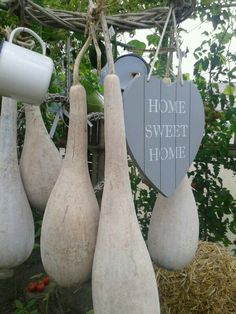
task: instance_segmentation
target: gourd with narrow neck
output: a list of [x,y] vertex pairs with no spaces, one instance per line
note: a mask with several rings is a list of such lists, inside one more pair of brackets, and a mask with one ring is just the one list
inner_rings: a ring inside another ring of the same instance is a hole
[[67,140],[66,155],[64,160],[64,164],[68,166],[76,164],[81,167],[81,170],[88,174],[87,159],[87,107],[81,104],[81,100],[75,98],[78,92],[76,89],[79,88],[82,95],[79,94],[78,97],[82,97],[87,98],[83,92],[85,92],[81,84],[79,87],[73,86],[71,91],[70,98],[71,99],[70,106],[70,124],[68,132],[68,138]]
[[154,272],[151,261],[136,218],[129,178],[127,161],[127,157],[122,99],[120,88],[119,80],[116,75],[112,74],[106,76],[104,84],[105,118],[105,182],[103,194],[97,241],[94,259],[93,268],[92,285],[94,309],[96,314],[112,313],[115,314],[125,313],[134,314],[156,314],[160,313],[158,292]]
[[58,177],[62,163],[62,159],[57,149],[51,139],[44,124],[39,106],[25,105],[26,127],[25,137],[23,149],[20,162],[20,166],[21,174],[27,196],[32,207],[40,211],[44,211],[45,210],[48,199]]
[[23,186],[20,175],[17,157],[16,137],[17,129],[17,105],[16,101],[9,98],[3,97],[2,100],[0,129],[0,211],[0,219],[1,223],[0,228],[0,278],[8,277],[12,274],[11,269],[23,263],[30,256],[34,243],[34,225],[31,210]]
[[41,254],[44,267],[48,274],[53,277],[58,284],[65,287],[81,284],[88,280],[91,276],[92,264],[95,247],[97,233],[99,214],[98,204],[94,193],[89,174],[87,160],[87,115],[86,94],[82,85],[71,86],[70,95],[70,117],[67,146],[66,154],[60,174],[54,187],[49,199],[44,216],[41,235]]
[[173,270],[181,269],[189,264],[194,257],[198,246],[199,232],[199,225],[198,212],[191,186],[187,175],[185,175],[173,194],[168,198],[158,194],[150,222],[148,234],[148,248],[154,262],[155,262],[162,267]]

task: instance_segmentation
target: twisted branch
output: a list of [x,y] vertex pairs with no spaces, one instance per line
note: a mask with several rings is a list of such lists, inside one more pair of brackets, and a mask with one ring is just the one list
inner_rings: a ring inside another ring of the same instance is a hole
[[[6,1],[0,0],[0,9],[7,11],[7,10],[17,15],[22,15],[23,12],[25,21],[29,20],[33,20],[42,25],[50,27],[66,29],[67,30],[84,32],[87,24],[87,13],[74,12],[63,10],[44,8],[30,0],[25,1],[24,8],[21,0]],[[158,7],[141,12],[135,13],[125,13],[106,17],[108,27],[113,26],[118,31],[132,31],[136,29],[141,29],[150,28],[158,26],[163,26],[169,9],[168,7]],[[177,23],[181,22],[191,15],[196,5],[196,0],[172,0],[176,5],[176,15]]]

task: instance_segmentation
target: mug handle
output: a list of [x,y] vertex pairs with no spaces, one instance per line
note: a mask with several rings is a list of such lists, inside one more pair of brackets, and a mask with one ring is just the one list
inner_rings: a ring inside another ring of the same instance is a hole
[[15,35],[21,33],[21,32],[25,32],[31,34],[40,44],[42,48],[43,55],[46,55],[46,45],[44,41],[42,40],[40,36],[30,29],[28,28],[23,27],[19,27],[15,29],[11,32],[9,39],[9,41],[11,44]]

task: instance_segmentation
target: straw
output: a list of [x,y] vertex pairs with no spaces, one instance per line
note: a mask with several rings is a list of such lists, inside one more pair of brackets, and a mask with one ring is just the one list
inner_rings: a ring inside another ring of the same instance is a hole
[[191,264],[182,270],[178,271],[171,271],[165,270],[159,267],[155,266],[155,271],[158,284],[162,314],[194,314],[198,313],[207,314],[236,314],[236,259],[232,256],[222,246],[212,243],[204,242],[200,242],[197,253]]

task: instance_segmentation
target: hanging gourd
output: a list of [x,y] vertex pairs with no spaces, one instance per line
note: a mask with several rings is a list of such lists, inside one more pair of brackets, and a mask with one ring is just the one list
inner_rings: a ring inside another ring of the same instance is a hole
[[26,129],[23,150],[21,155],[20,164],[21,175],[27,196],[32,207],[40,211],[44,211],[45,210],[48,199],[58,177],[61,167],[62,159],[56,147],[50,138],[42,118],[39,106],[25,105]]
[[162,267],[174,270],[181,269],[191,262],[194,256],[198,246],[199,230],[198,210],[196,204],[188,177],[186,175],[178,186],[174,193],[168,198],[158,194],[150,222],[148,234],[148,247],[153,261]]
[[23,263],[30,256],[34,243],[34,223],[30,207],[22,183],[18,164],[17,155],[16,139],[17,135],[17,104],[15,100],[4,97],[2,98],[0,132],[0,223],[0,279],[11,275],[11,269]]
[[79,54],[75,63],[74,85],[70,90],[70,118],[66,153],[60,174],[50,196],[45,212],[42,225],[41,238],[41,254],[44,267],[47,273],[60,285],[66,287],[81,284],[89,279],[91,275],[97,232],[99,213],[98,204],[94,193],[89,174],[87,160],[87,116],[86,93],[84,87],[77,82],[77,69],[80,59],[88,45],[91,41],[87,41],[85,46]]
[[125,132],[122,99],[120,85],[118,77],[114,74],[114,66],[107,31],[106,21],[102,13],[102,24],[106,45],[109,63],[109,74],[106,76],[104,84],[105,136],[105,182],[102,200],[100,219],[95,253],[93,266],[92,283],[92,289],[94,310],[96,314],[117,313],[141,314],[145,313],[152,314],[160,313],[158,291],[151,261],[147,248],[142,236],[137,220],[130,186],[125,136]]

